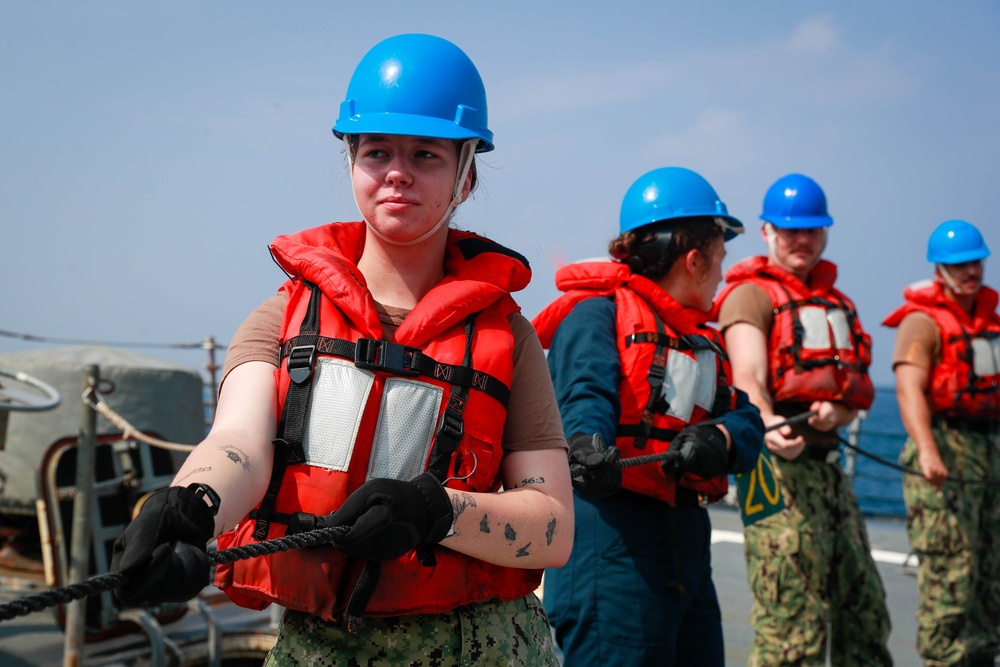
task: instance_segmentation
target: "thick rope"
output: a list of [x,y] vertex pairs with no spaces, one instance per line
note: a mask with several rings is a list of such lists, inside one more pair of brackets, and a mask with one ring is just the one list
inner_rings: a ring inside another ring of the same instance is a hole
[[[908,467],[888,460],[884,458],[864,450],[851,443],[838,435],[837,438],[844,446],[874,461],[899,472],[924,478],[923,472],[917,469]],[[944,478],[944,482],[949,482],[964,485],[980,484],[990,486],[995,486],[1000,485],[1000,479],[994,478],[965,478],[948,475]]]
[[[840,435],[835,435],[836,439],[846,447],[865,457],[882,465],[906,474],[917,476],[923,478],[923,471],[907,467],[866,451],[851,443]],[[623,468],[663,461],[673,457],[674,453],[669,451],[661,453],[646,455],[619,460],[618,465]],[[964,485],[980,484],[990,486],[1000,485],[1000,479],[992,478],[966,478],[948,475],[943,481]],[[789,418],[785,421],[765,428],[765,433],[798,422],[803,421],[815,415],[815,412],[806,412]]]
[[[96,595],[122,587],[128,583],[128,576],[119,571],[95,576],[81,582],[48,590],[37,594],[31,595],[0,605],[0,622],[79,599]],[[209,560],[216,564],[224,564],[270,554],[332,543],[348,532],[349,526],[323,528],[283,537],[208,553]]]
[[[656,462],[662,462],[675,456],[675,452],[666,451],[661,453],[638,456],[619,460],[618,464],[620,468],[626,468]],[[765,432],[779,429],[792,424],[806,420],[815,415],[815,411],[809,411],[791,417],[782,422],[775,424],[764,429]]]

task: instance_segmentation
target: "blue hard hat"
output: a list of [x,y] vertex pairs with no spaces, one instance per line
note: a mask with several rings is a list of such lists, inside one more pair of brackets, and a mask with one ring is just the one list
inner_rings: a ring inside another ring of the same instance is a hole
[[927,256],[928,261],[937,264],[958,264],[987,258],[990,254],[980,231],[973,225],[965,221],[956,219],[943,222],[931,233],[928,243]]
[[820,186],[811,178],[801,174],[793,173],[778,179],[765,194],[761,218],[779,228],[800,229],[826,227],[833,225],[833,220],[828,214],[826,197]]
[[635,181],[626,192],[621,206],[620,219],[620,232],[624,233],[652,223],[674,219],[705,216],[713,217],[724,229],[726,242],[743,231],[744,226],[738,219],[729,215],[726,207],[710,184],[696,172],[682,167],[665,167],[648,172]]
[[362,58],[351,79],[332,132],[339,138],[350,134],[370,133],[432,137],[456,140],[480,139],[475,152],[493,151],[493,133],[487,128],[488,118],[486,95],[482,80],[474,64],[460,48],[445,39],[425,34],[405,34],[388,38],[378,43]]

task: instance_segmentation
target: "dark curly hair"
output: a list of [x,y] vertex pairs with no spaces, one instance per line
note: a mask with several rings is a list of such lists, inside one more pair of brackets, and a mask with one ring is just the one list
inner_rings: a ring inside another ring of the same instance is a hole
[[712,216],[697,216],[652,223],[624,233],[610,242],[608,251],[611,256],[627,264],[633,273],[641,275],[655,282],[667,274],[677,260],[694,248],[706,256],[712,243],[725,234]]

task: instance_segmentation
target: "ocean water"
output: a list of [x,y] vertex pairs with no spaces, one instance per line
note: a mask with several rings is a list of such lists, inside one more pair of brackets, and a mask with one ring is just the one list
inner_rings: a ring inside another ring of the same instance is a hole
[[[860,508],[864,514],[904,518],[905,514],[902,491],[902,473],[864,455],[857,454],[854,459],[853,481]],[[898,458],[907,437],[901,421],[894,387],[878,387],[872,408],[867,413],[867,417],[861,421],[857,444],[860,449],[898,465]],[[846,428],[841,434],[844,438],[850,439]]]

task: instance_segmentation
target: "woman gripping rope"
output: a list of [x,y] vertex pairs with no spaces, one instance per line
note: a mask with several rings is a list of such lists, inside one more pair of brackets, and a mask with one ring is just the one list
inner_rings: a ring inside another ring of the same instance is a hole
[[493,149],[483,83],[473,63],[455,44],[430,35],[400,35],[380,42],[358,63],[333,131],[345,143],[360,222],[334,223],[275,238],[270,253],[290,279],[242,324],[228,352],[216,419],[208,436],[187,459],[170,486],[149,499],[115,545],[113,569],[130,577],[117,594],[129,605],[193,598],[207,582],[206,543],[216,536],[222,549],[328,525],[344,530],[333,546],[296,550],[219,566],[215,581],[237,604],[260,609],[273,601],[287,608],[267,665],[282,665],[322,659],[325,664],[406,664],[433,653],[442,665],[457,665],[463,660],[531,665],[556,664],[545,614],[534,595],[544,567],[559,567],[568,559],[573,533],[572,497],[563,435],[542,348],[510,294],[527,286],[531,272],[524,257],[483,237],[448,227],[452,214],[476,186],[475,154]]

